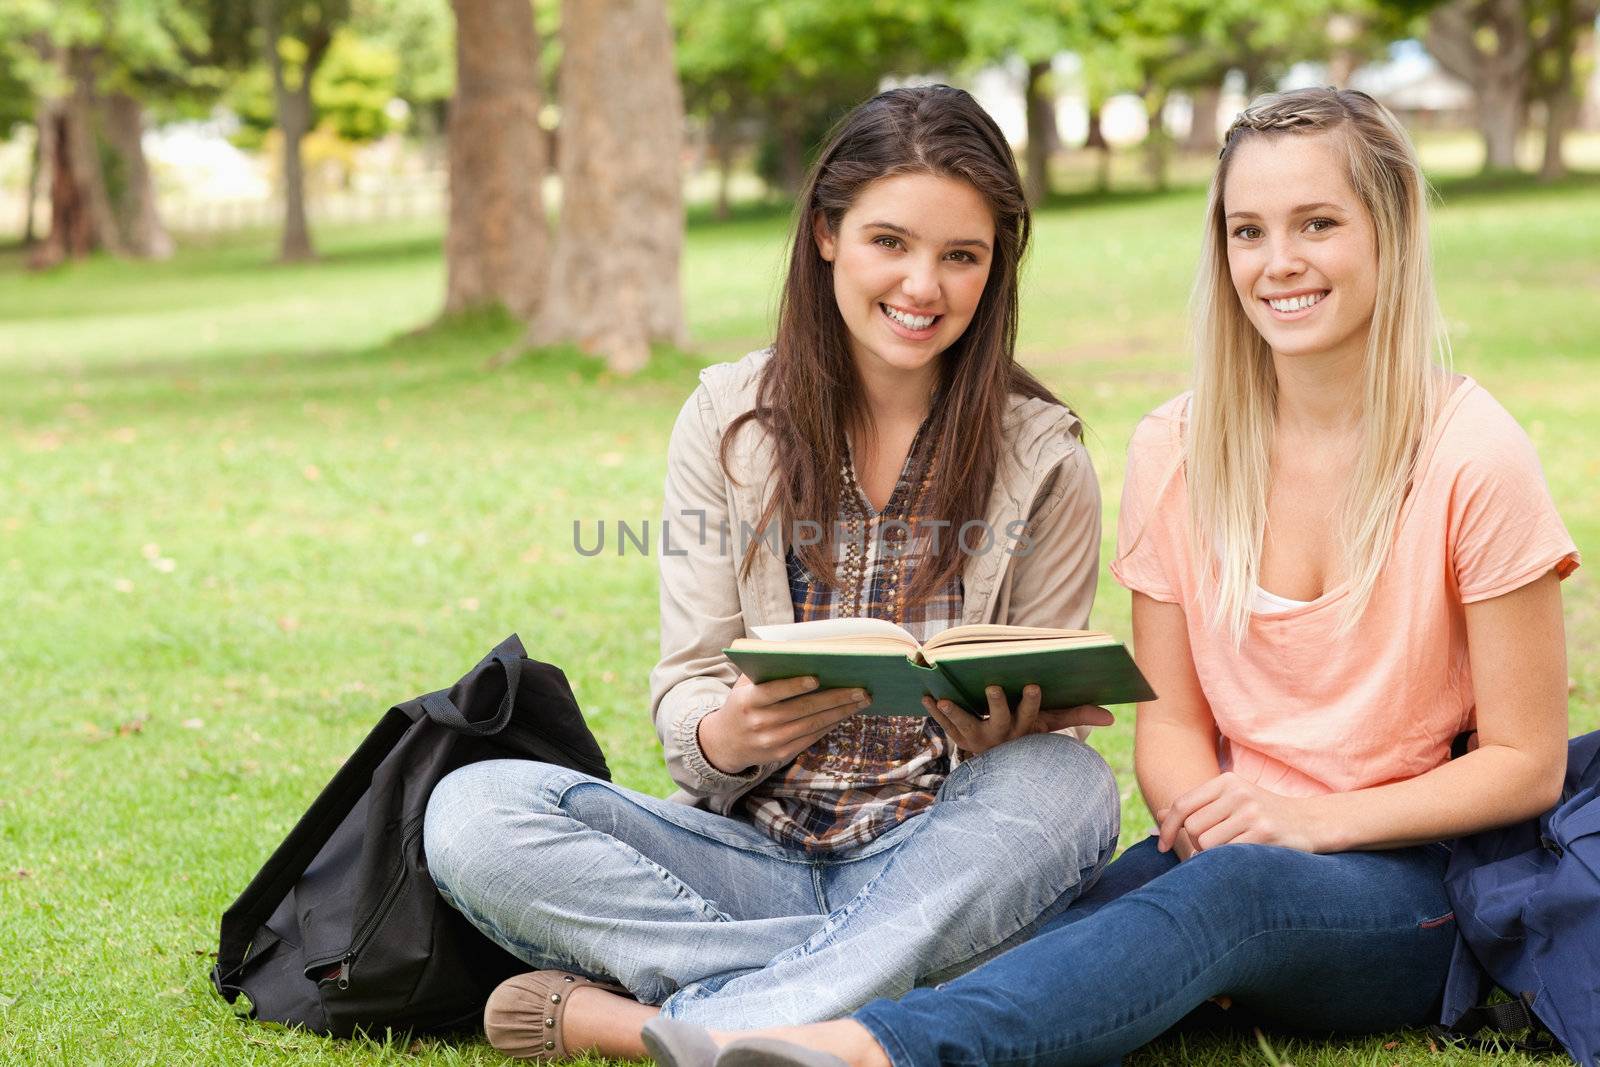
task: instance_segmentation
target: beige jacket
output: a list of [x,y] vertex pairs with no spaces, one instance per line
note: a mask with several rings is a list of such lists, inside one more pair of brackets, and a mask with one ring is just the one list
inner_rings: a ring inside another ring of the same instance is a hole
[[[721,651],[754,626],[794,622],[782,545],[769,548],[788,525],[781,513],[774,519],[774,539],[758,546],[748,578],[739,578],[743,543],[739,536],[758,522],[772,472],[770,436],[756,423],[746,424],[729,451],[729,462],[738,484],[726,478],[717,459],[723,431],[733,419],[754,406],[759,370],[769,353],[756,352],[737,362],[706,367],[699,387],[681,409],[669,444],[660,561],[661,658],[651,675],[652,714],[672,778],[682,789],[673,799],[728,814],[737,798],[782,766],[774,762],[737,775],[724,774],[706,761],[697,741],[699,719],[722,704],[739,673]],[[963,624],[990,623],[1081,628],[1087,623],[1097,581],[1101,527],[1099,488],[1075,417],[1063,407],[1014,395],[1004,424],[1005,444],[986,519],[995,539],[990,551],[969,555],[963,571]],[[1006,532],[1024,529],[1030,533],[1025,552]]]

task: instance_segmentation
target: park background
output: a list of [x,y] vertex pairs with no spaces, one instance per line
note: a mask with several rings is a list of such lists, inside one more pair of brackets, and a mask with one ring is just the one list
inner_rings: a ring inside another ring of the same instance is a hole
[[[701,369],[768,341],[798,175],[829,123],[880,86],[942,80],[972,88],[1015,142],[1036,208],[1035,244],[1026,268],[1019,356],[1082,412],[1113,531],[1127,437],[1139,415],[1185,387],[1184,312],[1218,132],[1252,93],[1278,86],[1339,83],[1373,91],[1410,124],[1436,191],[1435,257],[1457,368],[1487,386],[1534,438],[1557,503],[1581,549],[1599,534],[1600,120],[1593,0],[1290,0],[1269,6],[1220,0],[570,0],[14,0],[0,8],[0,680],[0,1063],[498,1063],[488,1045],[404,1039],[341,1042],[235,1021],[207,980],[220,914],[385,707],[452,681],[508,632],[566,671],[621,783],[660,794],[670,788],[648,720],[646,680],[657,641],[654,557],[576,552],[573,526],[656,519],[670,423]],[[1517,1058],[1455,1050],[1415,1033],[1345,1040],[1168,1038],[1130,1063],[1496,1064]],[[1600,727],[1600,598],[1585,570],[1565,586],[1574,732]],[[1130,708],[1094,738],[1123,783],[1125,844],[1151,827],[1132,779]],[[1129,599],[1104,573],[1093,624],[1126,634]]]

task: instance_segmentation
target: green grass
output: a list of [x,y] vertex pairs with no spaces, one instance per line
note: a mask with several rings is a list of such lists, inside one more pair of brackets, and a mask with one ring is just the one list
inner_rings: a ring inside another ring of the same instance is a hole
[[[0,1063],[498,1063],[487,1045],[345,1043],[235,1022],[206,980],[219,914],[386,706],[454,678],[503,635],[518,630],[534,655],[565,667],[621,782],[660,794],[669,788],[648,722],[646,683],[656,639],[654,559],[580,556],[572,550],[572,522],[655,515],[670,423],[704,363],[738,356],[767,338],[784,238],[783,215],[757,211],[690,231],[685,274],[694,353],[663,353],[644,376],[618,381],[573,351],[544,352],[491,372],[484,361],[516,338],[516,325],[492,316],[425,331],[443,292],[438,230],[423,226],[320,233],[324,262],[293,268],[269,265],[271,234],[194,244],[166,265],[97,261],[43,276],[24,275],[17,254],[0,254],[0,604],[0,673],[10,692],[0,719]],[[1600,535],[1600,436],[1590,420],[1600,405],[1600,184],[1578,179],[1552,189],[1445,184],[1435,233],[1443,300],[1456,334],[1457,365],[1493,390],[1535,437],[1558,505],[1582,548]],[[1071,197],[1041,215],[1026,287],[1022,356],[1085,414],[1113,530],[1125,439],[1139,414],[1184,387],[1183,316],[1202,198],[1192,187],[1166,196]],[[1173,1038],[1135,1056],[1135,1063],[1429,1064],[1502,1060],[1430,1047],[1418,1034],[1336,1043],[1244,1038]],[[1585,571],[1566,586],[1574,730],[1600,727],[1600,599]],[[1126,842],[1150,828],[1132,779],[1127,718],[1095,738],[1124,783]],[[1126,633],[1128,597],[1104,577],[1096,624]]]

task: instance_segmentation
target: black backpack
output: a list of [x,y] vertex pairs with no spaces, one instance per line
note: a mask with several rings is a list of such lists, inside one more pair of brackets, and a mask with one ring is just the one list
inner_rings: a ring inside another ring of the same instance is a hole
[[528,967],[480,933],[440,896],[427,871],[421,840],[425,806],[435,784],[456,767],[486,759],[514,757],[561,765],[610,780],[603,754],[586,725],[562,671],[526,657],[519,638],[512,634],[449,690],[430,693],[391,708],[326,787],[224,916],[213,984],[230,1004],[243,992],[251,1001],[250,1018],[279,1022],[339,1038],[391,1028],[398,1031],[452,1031],[478,1027],[484,1004],[496,983]]

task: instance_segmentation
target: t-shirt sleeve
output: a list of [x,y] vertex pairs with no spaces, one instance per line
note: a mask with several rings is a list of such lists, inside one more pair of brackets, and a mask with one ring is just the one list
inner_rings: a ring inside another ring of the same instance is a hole
[[1531,440],[1511,417],[1498,408],[1479,421],[1473,445],[1457,472],[1451,506],[1451,560],[1461,603],[1470,603],[1504,595],[1553,570],[1563,579],[1579,566],[1579,554],[1555,507]]
[[1124,587],[1170,604],[1180,599],[1164,558],[1171,526],[1158,511],[1158,506],[1174,476],[1181,454],[1173,441],[1173,429],[1168,419],[1150,414],[1136,428],[1129,445],[1118,519],[1116,554],[1109,567],[1115,579]]

